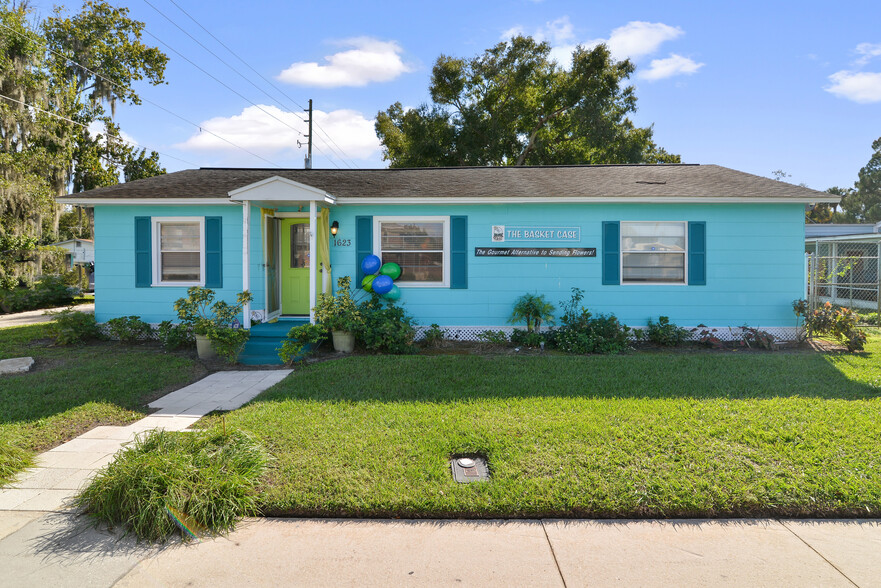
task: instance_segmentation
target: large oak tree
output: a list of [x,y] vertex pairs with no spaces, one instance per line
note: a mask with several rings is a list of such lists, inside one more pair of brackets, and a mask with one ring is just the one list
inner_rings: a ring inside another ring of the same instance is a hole
[[652,140],[652,127],[637,128],[627,116],[637,109],[634,88],[624,84],[635,69],[630,60],[615,61],[605,45],[575,48],[570,69],[563,68],[550,57],[551,46],[530,37],[519,36],[499,44],[474,58],[462,59],[441,55],[433,67],[430,89],[432,102],[406,111],[399,102],[377,114],[375,128],[391,167],[409,167],[679,162],[679,157],[657,147]]

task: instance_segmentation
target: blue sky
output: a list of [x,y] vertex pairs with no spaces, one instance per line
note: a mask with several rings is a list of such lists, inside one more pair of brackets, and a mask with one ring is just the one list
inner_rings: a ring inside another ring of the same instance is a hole
[[[319,126],[313,167],[385,167],[373,128],[374,115],[398,100],[407,107],[427,102],[431,67],[439,54],[471,58],[517,31],[549,40],[562,61],[574,45],[607,41],[616,56],[633,58],[638,68],[632,80],[639,100],[634,122],[641,126],[653,124],[657,143],[689,163],[713,163],[765,176],[780,168],[788,173],[788,180],[818,189],[851,185],[870,157],[872,141],[881,136],[881,14],[877,2],[601,2],[548,0],[413,2],[322,2],[153,0],[124,2],[133,17],[146,23],[145,42],[157,45],[170,56],[166,86],[139,85],[141,96],[196,124],[188,123],[149,104],[118,109],[117,118],[126,134],[139,144],[159,151],[168,171],[198,166],[302,167],[304,150],[297,148],[298,132],[306,132],[298,110],[312,97]],[[269,97],[210,55],[150,4],[269,93]],[[169,45],[258,106],[228,90],[173,52]],[[212,39],[199,23],[234,51],[247,66]],[[31,2],[43,16],[50,12],[51,2]],[[248,65],[273,83],[277,90],[259,78]],[[242,148],[233,147],[205,130],[207,129]],[[198,21],[188,18],[174,2]],[[334,139],[329,145],[322,132]]]

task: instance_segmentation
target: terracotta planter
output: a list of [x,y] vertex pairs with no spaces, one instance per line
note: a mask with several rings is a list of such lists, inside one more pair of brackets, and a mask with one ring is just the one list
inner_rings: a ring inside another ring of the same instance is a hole
[[198,357],[203,360],[216,359],[217,355],[211,344],[211,342],[207,335],[196,334],[195,337]]
[[354,350],[355,338],[354,334],[346,331],[333,331],[332,334],[333,346],[336,351],[346,353],[350,353]]

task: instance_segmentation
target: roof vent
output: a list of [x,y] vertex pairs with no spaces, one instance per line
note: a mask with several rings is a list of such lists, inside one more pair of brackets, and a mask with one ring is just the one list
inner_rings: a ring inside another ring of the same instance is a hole
[[642,180],[638,180],[634,183],[640,184],[655,185],[664,185],[668,182],[664,181],[652,181]]

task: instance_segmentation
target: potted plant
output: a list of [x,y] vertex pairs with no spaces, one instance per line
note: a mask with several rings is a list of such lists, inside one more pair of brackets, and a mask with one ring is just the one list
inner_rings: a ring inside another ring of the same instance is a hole
[[323,293],[319,295],[317,303],[313,310],[316,322],[332,333],[333,346],[335,350],[348,353],[354,350],[355,334],[363,325],[364,321],[357,305],[353,299],[350,289],[351,279],[348,275],[338,278],[337,285],[337,290],[335,295]]
[[236,305],[231,305],[224,301],[214,301],[215,293],[211,289],[195,286],[187,289],[188,297],[178,299],[173,305],[181,322],[190,326],[195,336],[198,355],[201,359],[213,359],[219,354],[233,364],[250,334],[248,330],[232,328],[245,303],[251,300],[251,294],[247,291],[238,294]]

